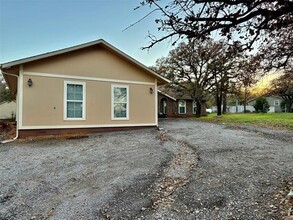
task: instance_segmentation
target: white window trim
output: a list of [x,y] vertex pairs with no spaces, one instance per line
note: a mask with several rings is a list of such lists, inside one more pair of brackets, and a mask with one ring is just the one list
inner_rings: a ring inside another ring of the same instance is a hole
[[192,102],[193,114],[196,114],[196,111],[195,113],[194,108],[196,105],[196,101],[194,101]]
[[[178,100],[178,114],[186,114],[186,100]],[[184,111],[185,109],[184,113],[180,113],[180,107],[179,102],[180,102],[183,101],[184,103]]]
[[[86,84],[85,82],[69,81],[64,81],[64,114],[63,112],[64,116],[63,119],[66,120],[71,121],[82,120],[86,120]],[[68,84],[81,85],[83,86],[83,90],[82,113],[82,117],[80,118],[68,118],[67,115],[67,86]]]
[[[114,120],[129,120],[129,86],[127,85],[122,85],[114,84],[116,85],[111,85],[112,89],[111,87],[111,119]],[[119,117],[119,118],[114,117],[114,89],[117,88],[126,88],[127,92],[127,96],[126,109],[126,117],[124,118]]]
[[[280,101],[278,100],[274,100],[274,106],[280,106]],[[276,104],[277,101],[278,104]]]

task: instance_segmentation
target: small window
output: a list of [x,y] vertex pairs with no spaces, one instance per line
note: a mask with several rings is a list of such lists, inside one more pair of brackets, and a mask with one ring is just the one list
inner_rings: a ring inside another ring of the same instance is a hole
[[196,101],[193,101],[193,114],[196,114],[197,110],[197,106]]
[[163,114],[167,114],[167,101],[165,100],[163,100]]
[[179,110],[179,114],[186,114],[186,101],[184,100],[179,100],[178,105]]
[[65,82],[64,91],[65,102],[64,115],[65,115],[64,119],[69,120],[80,120],[80,119],[84,120],[85,118],[85,83],[73,82]]
[[129,109],[128,111],[129,106],[128,95],[128,86],[123,86],[116,85],[112,86],[112,120],[128,120],[129,116],[128,115]]
[[280,104],[279,100],[274,100],[274,106],[279,106]]

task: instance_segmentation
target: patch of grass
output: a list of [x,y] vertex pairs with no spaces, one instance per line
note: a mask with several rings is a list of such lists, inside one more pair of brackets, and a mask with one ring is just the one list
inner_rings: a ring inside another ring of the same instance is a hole
[[208,114],[208,116],[206,116],[198,118],[194,118],[194,120],[198,120],[203,121],[215,123],[222,123],[240,125],[252,125],[262,127],[279,128],[283,128],[293,130],[293,113],[243,113],[227,114],[219,116],[216,115],[216,113],[212,113],[214,114]]

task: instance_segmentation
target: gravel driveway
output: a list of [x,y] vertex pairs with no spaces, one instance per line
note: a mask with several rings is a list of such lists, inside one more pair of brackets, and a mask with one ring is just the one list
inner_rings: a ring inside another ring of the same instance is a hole
[[178,190],[173,194],[176,201],[174,208],[180,210],[180,219],[276,219],[287,214],[288,207],[293,206],[285,198],[289,191],[288,187],[293,187],[293,133],[288,131],[274,131],[266,129],[260,129],[249,127],[245,127],[241,129],[230,128],[225,125],[218,125],[206,123],[195,123],[194,121],[182,120],[172,120],[161,123],[167,133],[175,139],[179,139],[188,143],[191,148],[195,149],[198,153],[198,161],[196,169],[190,175],[190,183],[185,187]]
[[[0,219],[275,219],[286,214],[284,213],[291,204],[286,198],[288,187],[292,186],[293,172],[293,141],[277,138],[280,132],[275,136],[249,129],[242,130],[219,125],[191,121],[192,120],[165,120],[160,122],[165,131],[157,131],[150,129],[122,132],[105,133],[92,135],[87,138],[70,140],[47,140],[15,142],[0,146]],[[285,137],[292,137],[292,133],[284,132]]]

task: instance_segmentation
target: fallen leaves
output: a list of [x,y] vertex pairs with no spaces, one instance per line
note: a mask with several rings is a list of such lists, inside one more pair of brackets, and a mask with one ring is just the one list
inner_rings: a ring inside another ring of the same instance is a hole
[[[188,145],[188,143],[181,141],[175,141],[179,146],[179,150],[175,155],[171,162],[164,172],[162,178],[156,183],[155,190],[155,194],[152,200],[152,204],[151,208],[154,210],[167,209],[171,209],[172,205],[175,201],[172,195],[175,191],[182,187],[186,186],[189,182],[189,174],[191,170],[195,167],[197,159],[197,154]],[[164,141],[174,141],[170,136],[163,132],[161,132],[158,137],[159,140]]]
[[280,213],[281,216],[288,216],[293,215],[293,198],[287,196],[290,190],[293,186],[293,180],[292,178],[290,179],[285,179],[281,181],[282,183],[281,187],[276,191],[272,200],[269,204],[270,212],[273,213]]

